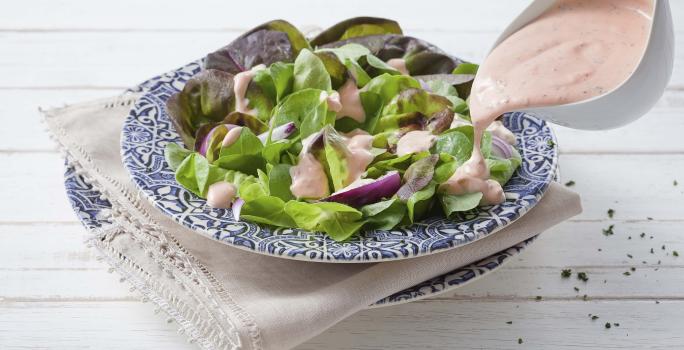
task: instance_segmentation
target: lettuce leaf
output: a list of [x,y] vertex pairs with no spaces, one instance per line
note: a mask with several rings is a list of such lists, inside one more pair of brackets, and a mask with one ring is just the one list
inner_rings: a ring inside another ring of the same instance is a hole
[[186,148],[193,149],[195,142],[195,135],[198,129],[204,124],[212,122],[219,122],[234,109],[233,82],[233,74],[215,70],[204,70],[189,80],[180,92],[173,95],[166,101],[166,107],[171,121],[176,131],[181,137]]
[[384,34],[382,35],[371,35],[349,38],[345,40],[341,39],[333,42],[329,42],[322,47],[327,48],[331,48],[343,46],[351,43],[363,45],[370,50],[372,54],[376,56],[381,60],[385,62],[393,58],[401,58],[405,60],[408,71],[412,75],[420,75],[445,73],[450,73],[463,62],[463,61],[446,53],[437,47],[425,41],[413,37],[394,34]]
[[[245,203],[242,208],[240,217],[250,221],[280,227],[295,227],[298,225],[295,222],[286,211],[286,203],[280,198],[273,196],[263,196]],[[293,200],[287,203],[295,202]]]
[[460,195],[456,195],[440,194],[439,197],[442,208],[446,217],[448,217],[455,212],[461,212],[470,210],[476,208],[479,204],[483,196],[482,192],[477,192]]
[[189,155],[193,153],[192,151],[188,150],[173,142],[171,142],[166,145],[164,155],[165,153],[165,159],[171,169],[175,171],[180,165]]
[[237,38],[226,46],[208,55],[205,60],[205,69],[216,69],[233,74],[248,70],[258,65],[263,64],[267,66],[277,62],[293,62],[301,50],[310,48],[309,44],[304,35],[291,24],[283,20],[275,20],[260,25]]
[[272,167],[271,168],[268,173],[268,185],[270,194],[283,200],[286,201],[294,199],[294,197],[291,192],[290,188],[292,181],[290,174],[291,165],[283,164],[279,164]]
[[324,202],[308,203],[296,201],[288,201],[285,206],[285,211],[295,222],[297,226],[307,230],[318,231],[323,231],[336,241],[343,241],[347,239],[357,232],[362,227],[364,223],[361,212],[353,208],[343,204],[332,202]]
[[387,200],[367,205],[360,209],[366,222],[365,227],[372,229],[389,230],[397,226],[404,218],[408,209],[405,204],[396,198],[392,198]]
[[432,200],[436,190],[437,184],[433,182],[427,185],[427,186],[411,195],[406,202],[408,217],[409,221],[413,223],[419,220],[429,211],[432,206]]
[[332,89],[330,74],[328,73],[322,60],[308,49],[303,49],[297,57],[294,63],[294,77],[293,90],[296,91],[302,90],[307,88],[328,91]]
[[239,137],[231,145],[221,148],[220,153],[220,157],[231,155],[253,155],[260,154],[263,147],[261,140],[248,128],[243,127],[240,131]]
[[[461,164],[468,160],[472,154],[474,140],[473,139],[473,127],[469,125],[465,125],[451,129],[444,133],[438,136],[430,152],[434,154],[444,153],[449,154],[455,157],[457,161]],[[485,132],[482,141],[481,149],[484,157],[489,158],[491,151],[491,135],[489,132]]]
[[326,125],[333,125],[335,121],[335,112],[329,111],[325,98],[321,98],[322,94],[327,92],[317,89],[304,89],[293,93],[286,97],[281,103],[277,105],[273,111],[273,119],[272,126],[275,127],[290,122],[294,122],[299,132],[300,137],[303,139],[310,135],[319,131]]
[[323,31],[310,41],[312,46],[319,46],[336,41],[373,35],[384,34],[402,34],[402,30],[397,22],[389,19],[370,17],[355,17],[340,22],[330,27]]
[[232,183],[239,188],[242,183],[255,181],[254,177],[237,171],[227,170],[208,162],[209,161],[198,153],[193,153],[186,157],[176,170],[175,177],[177,182],[185,188],[201,198],[206,198],[207,191],[210,185],[219,181],[227,181]]

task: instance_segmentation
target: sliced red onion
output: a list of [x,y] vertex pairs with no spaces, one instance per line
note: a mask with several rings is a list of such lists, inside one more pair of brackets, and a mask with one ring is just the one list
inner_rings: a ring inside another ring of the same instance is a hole
[[244,200],[238,197],[234,201],[232,205],[232,210],[233,216],[236,221],[240,219],[240,215],[241,209],[245,202]]
[[[271,136],[271,141],[275,141],[282,140],[287,138],[291,135],[297,130],[296,126],[294,122],[290,122],[279,126],[273,129]],[[268,131],[257,136],[263,142],[261,143],[266,143],[268,139],[269,132]]]
[[511,148],[512,146],[502,139],[495,135],[492,135],[492,153],[496,156],[502,158],[507,159],[511,158],[513,154]]
[[422,89],[428,91],[428,92],[432,92],[432,90],[428,84],[428,83],[423,80],[418,80],[420,84]]
[[369,183],[348,189],[343,189],[322,200],[323,201],[336,202],[346,204],[353,207],[358,208],[366,204],[378,202],[384,198],[388,198],[394,195],[401,186],[401,175],[396,171],[392,171],[377,179]]

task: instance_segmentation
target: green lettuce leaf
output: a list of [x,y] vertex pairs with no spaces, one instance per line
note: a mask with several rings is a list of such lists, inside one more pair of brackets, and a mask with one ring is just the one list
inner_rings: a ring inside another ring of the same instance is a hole
[[321,59],[309,50],[303,49],[297,57],[294,64],[294,81],[293,90],[296,91],[302,90],[307,88],[328,91],[332,88],[330,75],[326,69],[325,65]]
[[243,127],[240,132],[240,135],[234,143],[226,147],[222,147],[220,150],[220,157],[228,156],[233,155],[256,155],[260,154],[263,147],[263,145],[261,141],[249,128]]
[[445,216],[449,217],[449,216],[455,212],[461,212],[470,210],[476,208],[479,204],[483,196],[482,192],[476,192],[472,193],[460,195],[456,195],[440,194],[439,197]]
[[412,75],[420,75],[446,73],[450,73],[458,66],[463,63],[463,61],[448,54],[437,47],[423,40],[407,36],[392,34],[386,34],[382,35],[371,35],[346,39],[327,43],[322,47],[327,48],[338,47],[352,43],[363,45],[370,50],[372,54],[376,56],[381,60],[385,62],[393,58],[401,58],[405,60],[408,71]]
[[307,230],[316,231],[322,231],[326,233],[333,239],[337,241],[343,241],[347,239],[357,232],[362,227],[364,223],[361,212],[353,208],[343,204],[332,202],[323,202],[309,203],[294,201],[288,201],[285,206],[285,211],[295,222],[297,226]]
[[436,188],[437,184],[432,182],[421,190],[416,192],[408,198],[406,202],[408,217],[410,222],[413,223],[421,219],[429,210],[432,206],[432,200],[435,193]]
[[264,158],[257,154],[229,154],[227,155],[223,155],[216,159],[213,164],[223,169],[239,171],[240,172],[251,175],[257,175],[259,170],[266,170],[266,162]]
[[[460,165],[470,158],[473,148],[473,127],[469,125],[464,125],[450,130],[438,136],[430,152],[435,154],[446,153],[455,157]],[[485,158],[489,157],[491,150],[491,135],[489,132],[485,132],[482,142],[481,149]]]
[[513,148],[514,152],[512,157],[509,159],[503,159],[495,157],[490,158],[486,159],[487,165],[489,169],[490,173],[490,178],[498,182],[503,186],[507,182],[508,182],[513,175],[516,169],[520,166],[521,162],[521,158],[518,152]]
[[326,125],[333,125],[335,121],[335,112],[329,111],[326,100],[321,98],[322,94],[327,92],[317,89],[304,89],[293,93],[286,97],[273,111],[273,128],[289,122],[294,122],[302,139],[320,130]]
[[171,169],[175,171],[185,159],[188,156],[194,152],[188,150],[173,142],[171,142],[166,145],[164,155],[165,153],[165,159]]
[[361,211],[366,222],[365,226],[371,229],[389,230],[401,223],[407,212],[407,208],[405,204],[396,198],[392,198],[387,200],[367,205],[361,208]]
[[279,164],[272,167],[271,168],[268,173],[268,185],[270,194],[283,200],[288,201],[294,199],[294,197],[291,192],[290,188],[292,181],[290,174],[291,165],[285,164]]
[[198,153],[192,153],[184,159],[177,169],[175,175],[176,181],[189,191],[202,198],[206,198],[207,191],[210,185],[219,181],[227,181],[233,184],[239,188],[244,182],[253,182],[255,178],[237,171],[227,170],[208,162],[209,161]]
[[282,199],[274,196],[263,196],[245,203],[241,209],[240,218],[246,220],[263,224],[281,227],[295,227],[297,226],[295,222],[285,210],[286,204]]

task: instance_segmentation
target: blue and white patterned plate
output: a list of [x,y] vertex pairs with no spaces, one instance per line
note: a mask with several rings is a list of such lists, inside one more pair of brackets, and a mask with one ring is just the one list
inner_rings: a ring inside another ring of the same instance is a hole
[[144,83],[144,94],[135,104],[123,126],[121,141],[123,162],[133,181],[154,205],[175,220],[199,233],[240,248],[264,254],[287,258],[323,262],[347,262],[360,263],[385,261],[409,258],[431,254],[470,243],[498,230],[514,221],[538,203],[553,177],[558,157],[553,133],[545,122],[523,113],[513,113],[505,116],[503,123],[517,135],[517,146],[523,158],[521,166],[504,188],[509,199],[500,205],[483,207],[457,215],[453,218],[433,217],[413,225],[388,231],[378,230],[366,231],[349,241],[335,242],[324,234],[289,228],[275,229],[233,219],[230,210],[209,208],[205,201],[186,190],[175,181],[174,174],[164,159],[164,148],[168,142],[180,143],[180,138],[171,125],[165,106],[165,100],[181,89],[186,81],[201,70],[201,62],[197,61]]
[[[371,305],[370,308],[389,306],[414,301],[450,291],[473,281],[497,269],[532,243],[536,236],[510,248],[492,255],[475,263],[452,271],[426,281],[384,298]],[[75,172],[73,167],[67,167],[65,174],[65,186],[67,195],[74,211],[83,225],[91,230],[111,223],[108,218],[111,203],[102,198],[100,193]]]

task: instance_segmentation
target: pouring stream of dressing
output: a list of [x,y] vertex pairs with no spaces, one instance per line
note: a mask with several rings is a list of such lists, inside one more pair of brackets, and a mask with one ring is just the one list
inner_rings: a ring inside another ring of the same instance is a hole
[[482,204],[497,204],[505,200],[501,185],[489,179],[489,172],[480,147],[484,130],[503,113],[534,107],[566,104],[581,101],[604,94],[617,87],[628,78],[637,66],[643,55],[651,27],[654,0],[559,0],[543,14],[507,38],[491,52],[480,68],[474,80],[469,104],[474,130],[474,145],[472,155],[440,189],[446,193],[456,195],[478,192],[483,192]]

